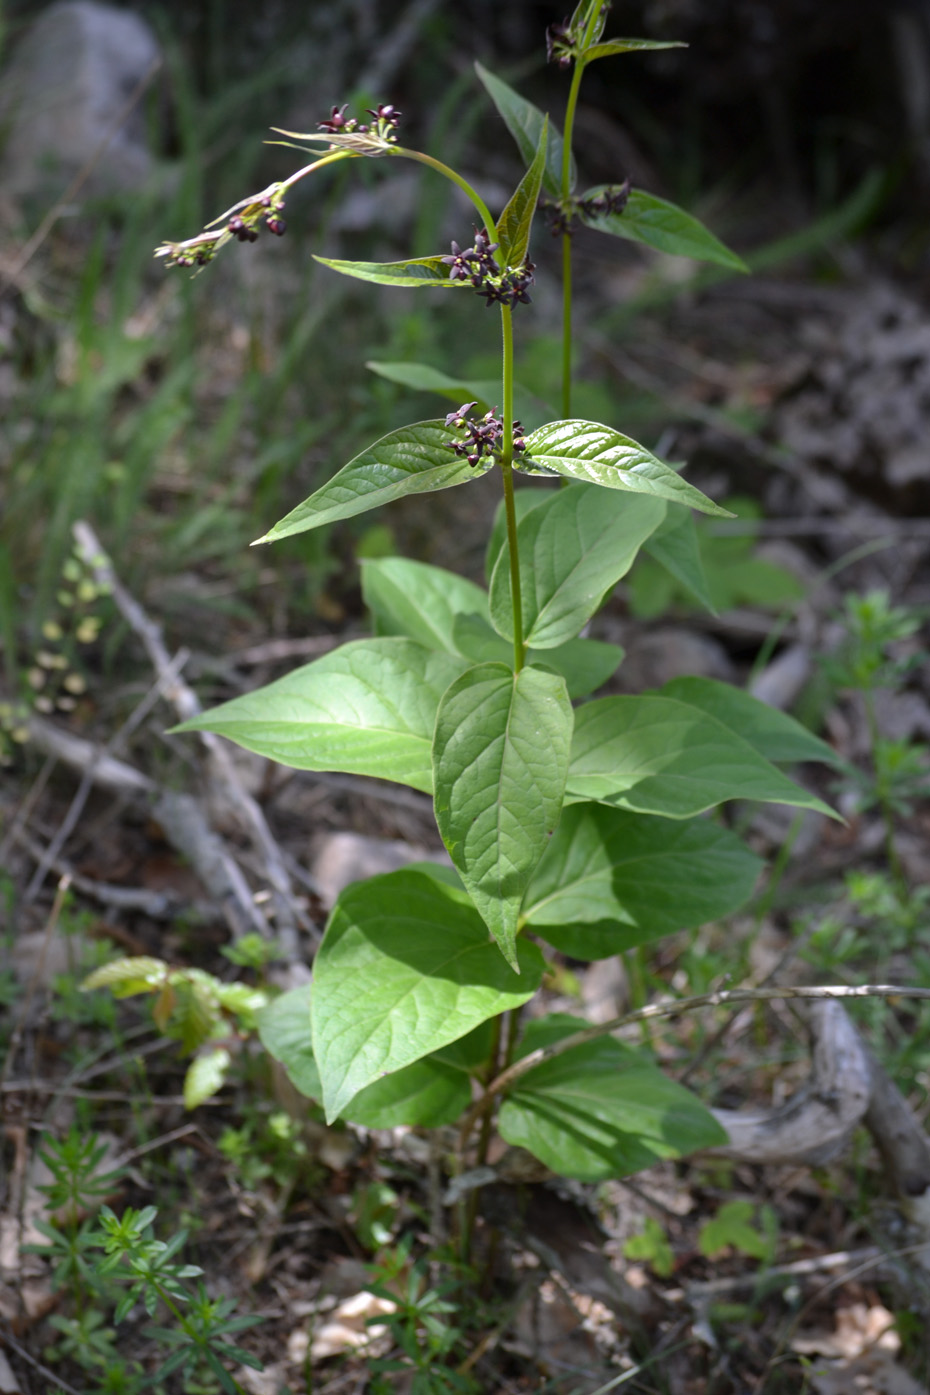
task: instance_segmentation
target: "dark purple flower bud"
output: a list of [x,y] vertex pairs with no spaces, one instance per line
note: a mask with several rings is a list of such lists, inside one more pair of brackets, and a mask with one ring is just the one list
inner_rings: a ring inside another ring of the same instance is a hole
[[331,133],[338,133],[351,123],[346,119],[345,114],[348,104],[346,103],[340,108],[336,106],[332,106],[330,118],[317,124],[319,129]]
[[276,216],[270,216],[266,218],[266,225],[269,231],[275,235],[280,236],[284,234],[287,226],[285,220]]

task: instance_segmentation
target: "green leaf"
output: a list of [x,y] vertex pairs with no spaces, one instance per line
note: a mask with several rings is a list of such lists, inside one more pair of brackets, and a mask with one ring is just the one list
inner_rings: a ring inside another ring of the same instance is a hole
[[402,153],[394,142],[372,131],[336,132],[331,133],[318,131],[299,133],[272,127],[277,134],[291,137],[293,141],[311,142],[310,146],[292,145],[290,141],[268,142],[269,144],[286,146],[290,148],[307,149],[316,156],[321,153],[313,147],[323,145],[329,150],[343,150],[355,156],[367,156],[375,158],[386,156],[400,156]]
[[[468,1105],[470,1090],[467,1072],[452,1059],[439,1060],[427,1057],[367,1086],[358,1094],[343,1114],[347,1121],[371,1128],[407,1127],[434,1127],[455,1121]],[[292,1084],[312,1101],[322,1099],[322,1087],[312,1048],[311,1009],[311,985],[305,984],[280,996],[260,1015],[259,1037],[268,1052],[283,1065]],[[485,1061],[491,1046],[488,1041],[484,1054]]]
[[548,117],[545,116],[534,157],[516,190],[501,214],[497,224],[500,244],[500,262],[506,266],[516,266],[522,263],[527,255],[531,230],[546,164],[546,150],[548,139]]
[[81,985],[81,992],[105,987],[110,988],[116,998],[120,998],[161,989],[167,981],[170,967],[163,960],[145,956],[135,956],[115,960],[99,968],[86,977]]
[[184,1104],[187,1109],[193,1109],[217,1093],[225,1081],[231,1059],[229,1051],[221,1046],[195,1058],[186,1072],[183,1089]]
[[[470,659],[473,663],[509,661],[513,648],[490,627],[487,593],[468,580],[442,568],[397,557],[362,562],[362,591],[381,635],[405,635],[423,645]],[[608,680],[623,658],[623,648],[597,641],[576,639],[546,652],[529,650],[528,662],[540,661],[565,676],[571,698],[583,697]]]
[[[546,650],[574,637],[600,607],[606,595],[631,566],[641,545],[662,521],[665,511],[664,500],[612,492],[605,494],[593,486],[578,486],[552,494],[539,507],[531,509],[518,525],[517,534],[520,565],[523,634],[527,644]],[[490,584],[490,612],[493,625],[504,638],[512,637],[512,599],[509,549],[502,548]]]
[[774,1213],[767,1207],[761,1208],[763,1226],[761,1230],[753,1223],[755,1219],[755,1206],[750,1200],[740,1199],[722,1204],[714,1218],[701,1227],[698,1238],[698,1247],[701,1253],[710,1259],[718,1256],[730,1247],[752,1258],[772,1263],[775,1237]]
[[[484,565],[485,577],[489,584],[502,549],[507,541],[507,525],[505,503],[502,498],[496,509],[486,550]],[[523,520],[527,513],[547,502],[552,496],[556,487],[554,479],[551,488],[538,488],[534,487],[515,489],[513,496],[515,512],[518,524]]]
[[[725,1143],[727,1136],[708,1110],[687,1090],[673,1082],[637,1052],[608,1036],[570,1049],[520,1076],[501,1108],[499,1123],[500,1134],[509,1144],[524,1147],[557,1174],[594,1182],[630,1175],[663,1160]],[[559,1014],[529,1024],[521,1048],[521,1055],[589,1026],[583,1020]]]
[[638,443],[602,424],[577,420],[563,420],[540,428],[526,437],[526,454],[546,469],[567,477],[614,489],[650,495],[675,502],[716,516],[732,517],[729,511],[716,504]]
[[733,731],[699,709],[666,697],[648,695],[604,698],[589,703],[577,711],[566,794],[573,800],[593,800],[638,812],[673,818],[689,818],[730,799],[748,799],[813,809],[832,817],[837,817],[829,807],[789,779]]
[[[531,166],[540,144],[540,139],[547,117],[540,109],[525,99],[507,84],[476,62],[475,70],[517,145],[525,165]],[[546,162],[542,182],[547,192],[556,198],[560,196],[563,153],[562,135],[549,123]],[[575,164],[572,157],[569,188],[574,187],[576,176]]]
[[[599,641],[577,638],[550,649],[528,649],[527,662],[553,669],[565,679],[569,695],[573,699],[589,695],[609,679],[622,661],[624,654],[622,647]],[[460,615],[455,618],[453,630],[457,651],[476,663],[493,662],[509,663],[513,652],[512,645],[493,630],[489,623],[473,615]]]
[[516,966],[516,937],[520,904],[530,878],[559,820],[571,739],[573,714],[563,678],[538,668],[525,666],[516,676],[505,664],[489,663],[467,670],[444,694],[437,714],[433,748],[435,814],[440,833],[467,890],[511,966]]
[[651,1215],[645,1218],[643,1231],[630,1237],[623,1246],[623,1253],[625,1258],[642,1260],[648,1263],[659,1277],[668,1277],[674,1272],[674,1255],[665,1232],[661,1225]]
[[386,263],[361,262],[333,259],[313,254],[315,261],[341,274],[368,282],[406,288],[430,288],[457,289],[467,283],[450,279],[451,266],[443,261],[441,253],[431,257]]
[[646,39],[627,39],[611,40],[593,45],[584,51],[583,60],[586,65],[595,60],[627,52],[659,50],[688,47],[687,43],[672,41],[657,41]]
[[283,1065],[290,1081],[300,1093],[313,1100],[320,1100],[322,1092],[319,1074],[313,1054],[311,1027],[311,986],[308,982],[288,991],[270,1003],[258,1016],[259,1038],[268,1053]]
[[843,762],[833,749],[794,718],[730,684],[702,677],[680,677],[665,684],[659,691],[661,695],[685,702],[715,718],[747,742],[769,761],[789,763],[818,761],[843,769]]
[[540,983],[544,965],[538,949],[529,943],[519,945],[520,977],[510,969],[488,937],[485,925],[465,893],[418,870],[405,869],[349,886],[338,898],[315,962],[312,1001],[313,1050],[319,1069],[327,1120],[337,1117],[366,1085],[459,1039],[488,1018],[526,1003]]
[[[622,212],[590,215],[580,211],[579,216],[584,224],[599,231],[644,244],[663,252],[719,265],[738,272],[749,272],[745,262],[727,247],[696,218],[671,202],[633,188]],[[587,201],[597,197],[611,186],[603,185],[589,189],[581,198]]]
[[763,863],[730,832],[708,819],[672,820],[586,803],[566,807],[558,829],[535,872],[524,900],[522,920],[551,944],[575,958],[599,959],[732,913],[750,898]]
[[453,1123],[465,1112],[471,1100],[471,1088],[468,1074],[451,1064],[429,1056],[374,1082],[361,1091],[342,1114],[350,1122],[367,1128],[422,1127],[434,1128]]
[[381,633],[405,635],[428,648],[440,649],[452,654],[461,654],[454,637],[455,623],[460,617],[473,616],[488,622],[488,599],[485,590],[465,578],[439,567],[398,557],[362,562],[362,592],[364,600],[376,619]]
[[[487,379],[471,379],[451,376],[429,365],[409,362],[384,362],[371,360],[367,362],[366,367],[385,379],[414,390],[435,392],[458,405],[472,399],[476,400],[481,413],[497,406],[501,399],[501,382],[499,378]],[[525,428],[530,429],[551,418],[549,406],[519,382],[514,382],[514,412]]]
[[713,614],[714,608],[704,570],[694,516],[691,510],[680,505],[673,504],[668,507],[666,518],[644,544],[644,550],[693,596],[703,606]]
[[386,435],[353,459],[324,485],[290,513],[257,542],[270,542],[362,513],[407,495],[441,490],[465,483],[485,473],[494,463],[489,456],[473,467],[454,456],[449,446],[453,434],[443,421],[434,420],[403,427]]
[[339,771],[396,781],[429,792],[431,788],[430,748],[437,707],[442,694],[468,663],[428,649],[404,638],[387,638],[353,641],[265,687],[235,699],[184,723],[176,731],[208,730],[226,737],[247,749],[293,768],[321,771]]

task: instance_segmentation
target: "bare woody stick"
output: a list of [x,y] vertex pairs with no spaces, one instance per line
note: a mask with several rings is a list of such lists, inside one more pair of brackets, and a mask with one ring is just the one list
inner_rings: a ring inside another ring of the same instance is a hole
[[[198,734],[207,750],[229,798],[243,818],[262,861],[272,891],[276,932],[285,960],[293,962],[300,958],[294,892],[282,853],[274,839],[260,806],[244,788],[226,749],[220,739],[211,733]],[[197,696],[180,675],[165,645],[160,628],[122,585],[93,530],[86,521],[77,521],[73,529],[79,555],[92,572],[97,582],[109,590],[121,614],[141,640],[160,681],[164,683],[164,693],[182,721],[197,715],[201,709]]]

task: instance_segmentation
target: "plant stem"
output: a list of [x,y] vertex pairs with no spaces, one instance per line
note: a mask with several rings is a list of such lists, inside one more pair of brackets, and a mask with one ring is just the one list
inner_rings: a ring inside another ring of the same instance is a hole
[[653,1019],[675,1017],[705,1006],[717,1007],[733,1003],[799,999],[806,1000],[861,998],[909,999],[930,1000],[930,989],[901,985],[870,985],[853,985],[739,988],[713,991],[673,1002],[653,1003],[600,1024],[581,1030],[546,1047],[537,1049],[510,1065],[488,1085],[483,1096],[470,1109],[461,1122],[460,1137],[466,1137],[486,1105],[488,1096],[501,1094],[530,1069],[571,1049],[637,1023]]
[[498,241],[497,225],[486,204],[470,183],[454,170],[443,162],[423,152],[401,147],[394,147],[391,153],[408,158],[432,168],[458,186],[466,195],[479,213],[491,242]]
[[562,236],[562,364],[561,387],[561,415],[563,420],[571,419],[572,409],[572,237],[570,232],[564,232]]
[[[563,420],[571,417],[572,387],[572,235],[570,226],[562,235],[562,292],[563,300],[562,323],[562,383],[561,408]],[[575,63],[567,105],[564,125],[561,180],[561,197],[563,209],[570,209],[571,187],[572,137],[575,114],[584,64],[580,60]]]
[[[570,228],[562,234],[562,281],[563,303],[562,326],[562,382],[561,411],[563,419],[571,418],[572,392],[572,236]],[[575,61],[564,120],[561,183],[560,191],[563,210],[567,213],[570,209],[572,149],[573,130],[581,82],[585,66],[582,55]],[[599,0],[592,6],[581,45],[583,51],[590,45],[605,0]]]
[[502,341],[503,446],[500,460],[504,494],[510,567],[513,620],[514,670],[519,673],[525,661],[525,650],[522,621],[522,598],[517,537],[517,524],[513,485],[513,342],[512,311],[509,306],[501,305]]

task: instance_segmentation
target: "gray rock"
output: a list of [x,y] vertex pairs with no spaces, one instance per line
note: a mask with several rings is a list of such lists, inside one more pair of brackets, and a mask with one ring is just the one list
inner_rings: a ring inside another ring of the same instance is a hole
[[370,877],[397,870],[415,861],[431,861],[451,865],[446,854],[411,845],[401,841],[376,838],[345,831],[323,835],[317,842],[312,855],[311,870],[321,897],[328,906],[332,906],[341,891],[350,884]]
[[85,192],[97,194],[141,187],[152,173],[152,157],[146,141],[143,98],[119,120],[136,88],[161,58],[161,50],[150,27],[135,14],[90,0],[65,0],[42,13],[16,48],[3,80],[0,119],[3,140],[0,173],[5,191],[15,197],[59,197],[75,174],[93,159],[107,135],[108,142],[87,182]]

